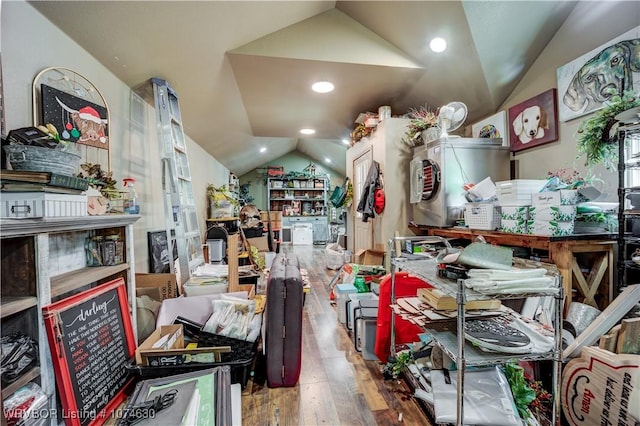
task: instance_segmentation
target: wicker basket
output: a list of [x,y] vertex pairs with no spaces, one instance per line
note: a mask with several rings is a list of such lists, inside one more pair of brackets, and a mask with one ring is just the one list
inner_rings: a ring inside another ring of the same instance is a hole
[[73,176],[77,171],[80,163],[81,156],[75,153],[49,148],[27,145],[16,144],[4,146],[7,155],[7,159],[14,170],[47,172]]

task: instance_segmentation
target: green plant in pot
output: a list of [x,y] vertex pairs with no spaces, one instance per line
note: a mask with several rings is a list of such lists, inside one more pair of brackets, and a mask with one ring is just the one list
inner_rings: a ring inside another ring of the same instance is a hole
[[618,157],[618,141],[615,132],[617,120],[616,121],[615,116],[622,112],[635,107],[640,106],[640,98],[637,93],[627,91],[622,96],[618,94],[614,94],[603,108],[595,112],[592,116],[581,123],[577,131],[577,138],[578,158],[585,157],[585,166],[592,167],[599,164],[603,164],[608,170],[615,170]]

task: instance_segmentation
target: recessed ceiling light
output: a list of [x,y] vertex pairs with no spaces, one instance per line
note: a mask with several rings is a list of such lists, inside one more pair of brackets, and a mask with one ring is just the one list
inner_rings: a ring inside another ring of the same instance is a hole
[[437,37],[433,39],[432,39],[430,43],[430,46],[431,50],[437,53],[443,52],[446,49],[447,45],[446,41],[442,38],[441,37]]
[[327,157],[325,157],[325,162],[327,163],[331,163],[331,159]]
[[267,148],[265,147],[261,147],[259,151],[261,153],[262,153],[266,152]]
[[314,129],[308,128],[304,128],[300,130],[300,133],[307,135],[310,135],[315,134],[316,131]]
[[346,145],[349,145],[350,141],[347,139],[342,139],[342,143]]
[[317,81],[319,82],[315,82],[312,86],[312,90],[319,93],[328,93],[334,90],[334,86],[331,82],[327,81]]

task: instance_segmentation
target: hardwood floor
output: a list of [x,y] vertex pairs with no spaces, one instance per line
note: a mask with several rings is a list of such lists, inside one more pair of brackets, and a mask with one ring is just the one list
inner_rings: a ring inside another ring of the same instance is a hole
[[430,425],[429,421],[411,395],[410,391],[402,381],[383,379],[381,372],[382,364],[376,361],[364,361],[360,353],[355,351],[350,335],[342,324],[338,322],[335,306],[330,303],[328,284],[336,272],[325,268],[324,247],[316,246],[287,246],[282,249],[297,255],[303,268],[308,271],[312,289],[306,296],[303,316],[302,369],[299,381],[296,387],[271,389],[264,385],[250,380],[242,395],[242,417],[244,425],[380,425]]

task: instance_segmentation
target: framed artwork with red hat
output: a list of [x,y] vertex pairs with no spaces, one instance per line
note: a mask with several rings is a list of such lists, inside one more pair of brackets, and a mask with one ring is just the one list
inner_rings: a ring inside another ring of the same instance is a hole
[[73,95],[46,85],[42,83],[41,87],[42,107],[42,123],[51,123],[56,127],[61,139],[108,150],[109,146],[108,125],[108,113],[106,108],[81,97]]

